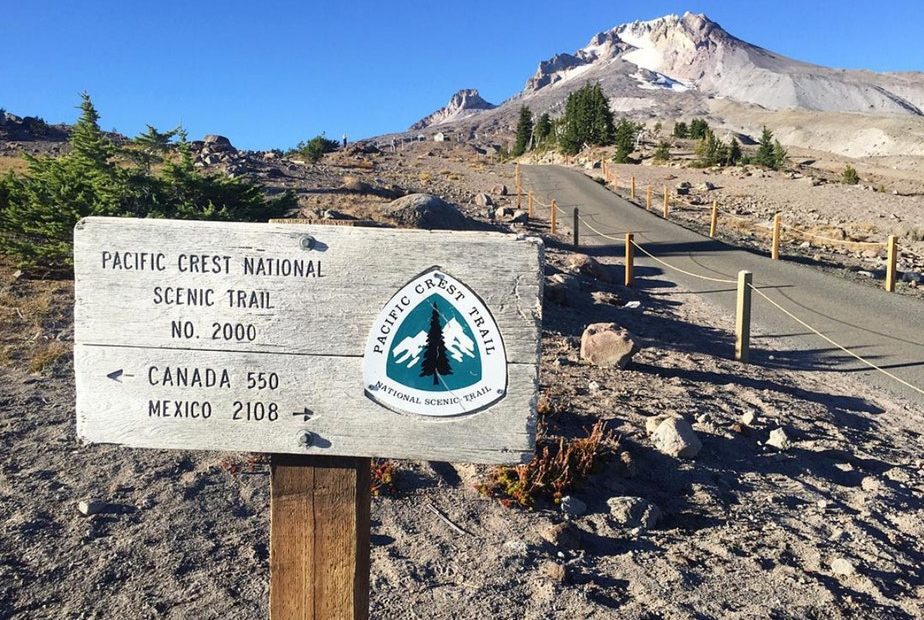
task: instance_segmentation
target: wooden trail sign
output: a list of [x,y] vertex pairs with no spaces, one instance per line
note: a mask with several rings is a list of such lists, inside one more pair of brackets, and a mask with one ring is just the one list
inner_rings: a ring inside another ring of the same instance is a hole
[[542,245],[535,240],[484,232],[438,232],[298,225],[248,224],[88,217],[75,228],[75,362],[78,433],[84,440],[138,447],[221,450],[362,457],[380,457],[512,464],[530,459],[534,446],[542,276]]

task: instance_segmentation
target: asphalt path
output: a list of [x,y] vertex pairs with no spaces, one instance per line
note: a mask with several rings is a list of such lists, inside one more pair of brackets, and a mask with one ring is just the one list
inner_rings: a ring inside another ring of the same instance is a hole
[[[580,242],[587,252],[624,256],[624,234],[632,231],[636,243],[661,260],[684,271],[716,279],[737,281],[739,270],[752,271],[754,286],[775,302],[834,341],[916,387],[924,390],[924,302],[850,281],[811,266],[764,256],[717,241],[661,218],[661,193],[654,195],[651,213],[611,192],[578,170],[555,166],[521,166],[525,187],[544,203],[554,198],[565,215],[559,214],[558,223],[563,232],[571,233],[573,208],[578,207],[581,219]],[[924,395],[865,365],[822,339],[754,293],[752,299],[751,363],[811,370],[835,370],[854,374],[870,384],[924,406]],[[736,284],[704,280],[665,266],[635,250],[636,287],[656,296],[662,289],[677,286],[700,296],[733,317],[736,309]],[[538,216],[549,217],[545,212],[539,207]]]

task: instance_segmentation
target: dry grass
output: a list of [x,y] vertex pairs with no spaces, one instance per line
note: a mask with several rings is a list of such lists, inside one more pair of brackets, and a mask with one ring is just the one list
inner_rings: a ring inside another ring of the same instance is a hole
[[13,173],[20,174],[26,171],[28,167],[28,164],[27,160],[20,156],[0,156],[0,175],[4,175],[12,171]]
[[25,367],[31,372],[41,372],[51,367],[56,361],[69,354],[71,348],[69,343],[58,340],[57,335],[65,323],[71,307],[70,281],[14,279],[13,275],[15,268],[9,259],[0,256],[0,365]]

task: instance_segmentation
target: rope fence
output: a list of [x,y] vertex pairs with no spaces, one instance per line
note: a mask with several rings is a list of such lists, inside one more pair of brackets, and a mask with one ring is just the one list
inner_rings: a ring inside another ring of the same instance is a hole
[[[771,298],[753,284],[751,272],[740,271],[737,279],[720,278],[692,272],[673,265],[653,254],[635,240],[633,232],[626,232],[624,238],[615,237],[600,230],[580,214],[576,206],[573,210],[573,235],[575,248],[579,245],[579,227],[583,226],[601,238],[625,244],[625,286],[633,286],[634,251],[637,250],[666,269],[708,282],[737,285],[738,293],[736,308],[736,335],[735,358],[744,363],[748,362],[750,334],[751,292],[755,292],[774,308],[829,344],[873,370],[924,396],[924,389],[916,386],[854,352],[829,337]],[[864,242],[830,239],[831,243],[836,243],[884,247],[888,250],[886,283],[885,287],[890,293],[895,291],[895,260],[897,252],[896,237],[892,234],[887,242]],[[760,232],[772,235],[772,257],[778,259],[781,234],[783,229],[823,239],[828,239],[788,225],[782,225],[780,214],[776,214],[770,229],[762,227],[757,228]],[[530,218],[534,204],[550,210],[551,232],[555,234],[558,213],[567,217],[568,213],[551,198],[549,203],[541,202],[529,191]],[[718,209],[717,201],[713,201],[711,212],[710,236],[714,238]],[[663,218],[667,219],[669,211],[668,193],[665,185]],[[743,221],[753,227],[754,221],[724,213],[723,217]],[[650,210],[652,188],[649,184],[646,194],[646,208]],[[636,185],[633,176],[630,187],[634,200]],[[609,171],[604,162],[604,180],[609,181]],[[519,165],[517,163],[517,187],[521,188]],[[618,189],[614,176],[614,188]]]

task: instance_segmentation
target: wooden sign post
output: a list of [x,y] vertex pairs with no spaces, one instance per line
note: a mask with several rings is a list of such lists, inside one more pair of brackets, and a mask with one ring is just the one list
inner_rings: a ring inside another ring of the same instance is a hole
[[370,457],[481,463],[520,463],[530,460],[535,443],[543,248],[540,241],[493,233],[439,232],[283,224],[247,224],[88,217],[75,228],[75,363],[78,434],[84,441],[147,448],[264,452],[272,454],[270,609],[272,619],[368,617]]

